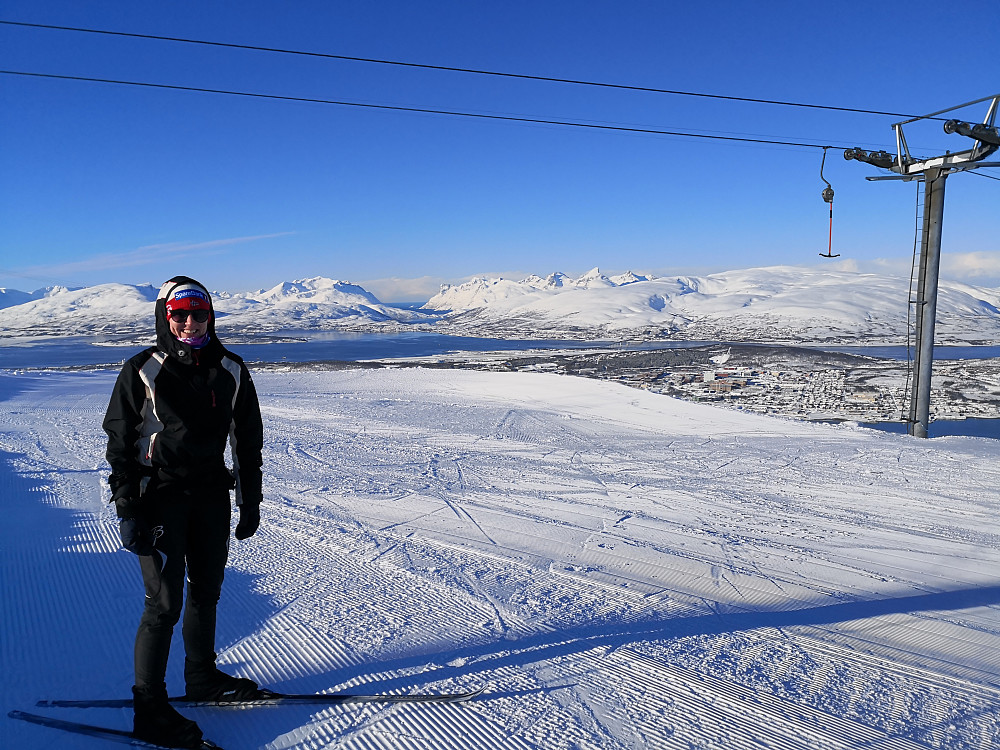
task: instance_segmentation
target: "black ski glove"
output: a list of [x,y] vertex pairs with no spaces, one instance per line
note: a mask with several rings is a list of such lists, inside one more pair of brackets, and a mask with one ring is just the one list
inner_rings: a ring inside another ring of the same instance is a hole
[[239,506],[240,518],[235,531],[235,539],[242,540],[252,537],[258,529],[260,522],[260,512],[258,503],[251,503],[245,502]]
[[119,521],[119,528],[122,544],[125,549],[137,555],[151,555],[154,550],[153,543],[154,539],[148,523],[144,517],[144,503],[140,498],[134,497],[122,496],[115,499],[115,506]]
[[127,550],[139,556],[152,555],[154,551],[152,532],[145,521],[135,518],[123,518],[118,520],[122,546]]
[[145,502],[137,496],[125,495],[113,497],[117,515],[119,519],[134,519],[141,518],[144,514]]

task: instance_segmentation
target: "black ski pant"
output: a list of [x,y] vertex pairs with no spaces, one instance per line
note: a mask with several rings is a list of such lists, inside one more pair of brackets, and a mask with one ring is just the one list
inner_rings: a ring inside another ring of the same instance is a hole
[[[229,490],[216,488],[199,490],[162,485],[144,496],[155,547],[153,554],[139,557],[145,592],[145,605],[135,641],[135,683],[137,687],[157,689],[164,685],[172,633],[183,609],[182,633],[185,650],[185,675],[213,669],[215,665],[216,608],[220,595],[228,553],[231,508]],[[187,597],[183,602],[186,571]]]

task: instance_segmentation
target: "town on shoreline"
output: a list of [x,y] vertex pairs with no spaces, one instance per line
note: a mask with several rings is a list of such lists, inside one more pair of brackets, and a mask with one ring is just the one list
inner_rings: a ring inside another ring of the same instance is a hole
[[[791,346],[736,344],[645,351],[605,349],[522,352],[460,353],[439,356],[378,361],[381,366],[412,366],[557,373],[616,381],[627,385],[688,400],[718,404],[747,411],[823,421],[902,422],[908,402],[910,362]],[[998,418],[1000,411],[1000,358],[935,360],[931,404],[932,419]]]

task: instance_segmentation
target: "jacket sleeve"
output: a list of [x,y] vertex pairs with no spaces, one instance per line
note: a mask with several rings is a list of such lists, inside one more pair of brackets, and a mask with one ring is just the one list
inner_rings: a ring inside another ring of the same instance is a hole
[[112,492],[112,501],[122,498],[138,498],[142,473],[137,453],[137,444],[143,419],[142,412],[146,397],[146,389],[133,362],[127,362],[119,374],[113,390],[102,427],[108,436],[106,457],[111,467],[109,482]]
[[262,459],[263,431],[262,420],[257,393],[249,372],[245,365],[240,362],[241,382],[234,407],[233,426],[230,440],[236,477],[236,505],[250,505],[259,504],[262,499]]

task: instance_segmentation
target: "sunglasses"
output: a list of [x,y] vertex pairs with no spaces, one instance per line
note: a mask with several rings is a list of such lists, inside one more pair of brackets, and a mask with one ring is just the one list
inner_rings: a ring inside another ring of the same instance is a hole
[[209,320],[210,314],[209,310],[195,310],[191,311],[185,310],[176,310],[171,312],[169,316],[172,321],[180,323],[185,322],[190,315],[196,323],[203,323]]

